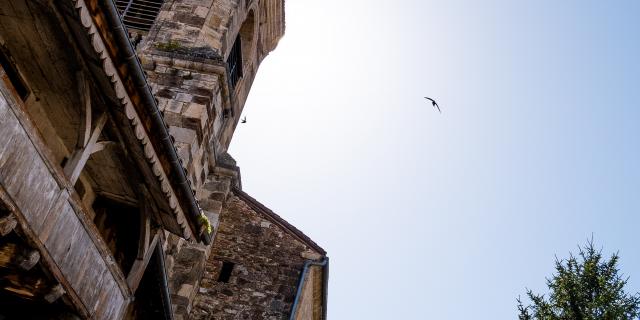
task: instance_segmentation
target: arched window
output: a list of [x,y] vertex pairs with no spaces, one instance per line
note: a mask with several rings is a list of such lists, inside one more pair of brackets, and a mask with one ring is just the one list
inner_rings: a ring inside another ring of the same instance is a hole
[[255,20],[255,15],[253,9],[248,13],[247,17],[243,23],[237,36],[227,59],[231,84],[234,88],[243,75],[243,69],[245,65],[248,65],[254,52]]

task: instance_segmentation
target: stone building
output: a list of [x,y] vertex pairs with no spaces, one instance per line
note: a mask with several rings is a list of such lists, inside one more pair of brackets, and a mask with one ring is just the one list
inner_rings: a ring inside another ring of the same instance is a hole
[[0,229],[0,319],[326,319],[328,259],[324,250],[295,228],[242,191],[239,167],[227,151],[260,62],[273,50],[284,33],[284,0],[0,0]]

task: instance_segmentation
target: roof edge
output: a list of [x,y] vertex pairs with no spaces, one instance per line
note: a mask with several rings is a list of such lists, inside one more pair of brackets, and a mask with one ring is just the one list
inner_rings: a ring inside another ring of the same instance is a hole
[[284,219],[267,207],[245,192],[233,186],[232,192],[256,211],[266,216],[270,220],[277,224],[294,237],[315,250],[324,257],[326,257],[327,252],[308,236]]

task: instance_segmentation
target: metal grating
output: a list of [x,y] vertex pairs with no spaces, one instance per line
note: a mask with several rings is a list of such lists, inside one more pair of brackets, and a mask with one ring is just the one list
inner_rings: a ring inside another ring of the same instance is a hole
[[123,19],[124,23],[127,28],[140,30],[143,31],[149,31],[154,22],[157,17],[164,0],[116,0],[116,5]]
[[242,76],[242,59],[241,44],[241,40],[240,35],[238,35],[232,48],[227,61],[229,72],[230,79],[231,85],[234,89],[237,83]]

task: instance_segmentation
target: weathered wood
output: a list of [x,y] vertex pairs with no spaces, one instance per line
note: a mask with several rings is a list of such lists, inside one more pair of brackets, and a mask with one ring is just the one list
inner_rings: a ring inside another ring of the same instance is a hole
[[148,249],[151,235],[151,224],[149,210],[150,212],[150,205],[147,201],[143,201],[142,206],[140,212],[140,231],[138,244],[137,259],[143,259]]
[[0,236],[5,236],[11,232],[17,225],[17,221],[14,215],[12,214],[7,215],[7,216],[0,218]]
[[54,302],[61,297],[66,293],[62,285],[58,284],[51,289],[51,291],[44,296],[44,298],[48,303],[52,303]]
[[70,159],[64,167],[64,171],[73,186],[76,182],[90,156],[97,141],[108,118],[106,113],[103,113],[99,118],[86,145],[81,148],[75,150]]
[[[54,278],[66,287],[72,289],[67,295],[82,317],[88,318],[89,314],[81,299],[73,289],[73,288],[61,271],[55,260],[48,254],[44,245],[38,238],[38,236],[27,222],[27,221],[23,214],[10,197],[6,190],[0,184],[0,200],[15,213],[16,218],[20,224],[25,226],[21,231],[30,241],[36,248],[42,252],[41,261],[46,269],[50,271]],[[25,283],[24,280],[18,283]],[[1,84],[0,89],[2,89]]]
[[81,121],[78,133],[77,147],[81,148],[87,145],[89,141],[91,133],[92,110],[91,105],[91,93],[89,84],[84,74],[82,71],[78,71],[76,75],[76,79],[78,86],[78,92],[83,105],[84,118],[81,115]]
[[[83,318],[100,318],[109,319],[108,313],[115,314],[110,310],[95,315],[95,306],[108,301],[101,301],[99,292],[108,292],[108,298],[114,308],[122,308],[126,303],[125,299],[130,293],[126,279],[113,263],[107,248],[101,241],[93,223],[86,215],[80,200],[75,194],[68,178],[45,143],[43,138],[27,113],[22,101],[7,86],[9,81],[0,67],[0,114],[4,114],[0,119],[0,164],[0,198],[15,215],[25,234],[42,255],[41,261],[67,292],[68,296]],[[69,280],[69,263],[75,263],[75,259],[62,260],[65,256],[64,252],[78,249],[73,243],[51,239],[59,231],[64,237],[69,230],[60,230],[57,225],[67,225],[73,215],[80,221],[90,243],[85,249],[96,254],[97,260],[81,279],[72,285]],[[77,295],[85,287],[96,286],[92,297]],[[72,203],[73,212],[53,208],[61,209]],[[11,170],[4,164],[11,163]],[[101,277],[100,281],[96,281],[95,276]],[[30,175],[38,179],[27,179]],[[34,230],[38,224],[41,230]],[[29,154],[26,158],[20,154]],[[49,249],[57,253],[52,254]],[[20,168],[19,172],[14,168]]]
[[20,267],[21,268],[26,271],[30,270],[32,268],[39,262],[40,258],[40,253],[36,250],[26,250],[22,252],[22,253],[18,258],[17,262]]
[[91,150],[91,154],[104,150],[107,147],[113,145],[115,145],[115,142],[111,141],[102,141],[94,144],[92,149]]

